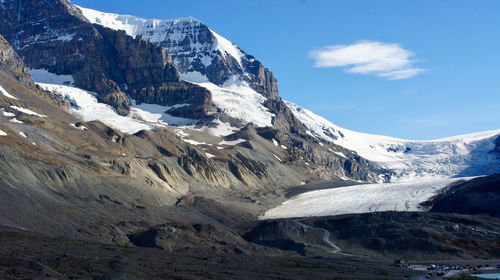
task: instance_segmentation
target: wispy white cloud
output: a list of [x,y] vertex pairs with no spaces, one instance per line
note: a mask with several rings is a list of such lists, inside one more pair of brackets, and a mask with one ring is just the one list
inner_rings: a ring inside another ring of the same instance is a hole
[[404,49],[397,44],[390,44],[372,41],[360,41],[355,44],[347,45],[338,45],[328,46],[319,50],[314,50],[309,53],[310,57],[315,60],[315,67],[346,67],[346,72],[350,73],[373,74],[386,79],[395,80],[406,79],[425,72],[426,70],[414,66],[415,60],[411,59],[416,55],[412,52]]

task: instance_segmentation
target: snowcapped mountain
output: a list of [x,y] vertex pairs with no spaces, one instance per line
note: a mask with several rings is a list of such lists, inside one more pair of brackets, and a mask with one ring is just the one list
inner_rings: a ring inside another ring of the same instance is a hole
[[270,71],[263,67],[263,65],[252,56],[247,54],[236,45],[213,31],[199,21],[191,17],[186,18],[166,20],[146,19],[128,15],[122,15],[102,12],[77,6],[91,23],[98,24],[116,30],[122,30],[132,37],[140,36],[144,39],[165,48],[167,53],[171,55],[178,71],[182,73],[197,72],[204,76],[211,82],[220,86],[235,76],[248,83],[250,87],[267,98],[278,98],[278,89],[277,82]]
[[[36,35],[40,28],[37,19],[43,16],[30,12],[45,9],[50,10],[55,6],[40,2],[20,5],[31,11],[17,10],[13,0],[8,0],[0,12],[13,22],[2,21],[2,29],[24,57],[36,81],[43,83],[45,88],[65,98],[69,98],[78,106],[71,109],[85,120],[100,120],[113,127],[129,133],[170,125],[182,126],[196,124],[218,127],[233,127],[235,133],[249,123],[261,128],[270,127],[283,137],[283,143],[302,149],[305,155],[297,157],[305,164],[315,163],[317,169],[343,166],[340,176],[352,178],[360,172],[357,165],[374,170],[366,160],[375,163],[380,179],[366,177],[372,181],[387,181],[410,180],[416,177],[445,177],[482,175],[500,172],[498,161],[498,136],[500,130],[433,141],[413,141],[360,133],[341,128],[295,104],[282,101],[279,95],[277,82],[272,73],[253,57],[194,18],[166,20],[146,19],[133,16],[105,13],[72,5],[67,1],[56,1],[62,8],[51,12],[64,15],[68,20],[49,18],[42,21],[44,28],[41,37]],[[42,75],[57,74],[54,79],[68,76],[74,86],[85,90],[81,91],[64,85],[52,86]],[[46,40],[42,38],[64,38],[64,40]],[[297,158],[289,151],[291,158]]]
[[500,130],[489,131],[434,140],[422,141],[406,140],[383,136],[356,132],[339,127],[327,120],[293,103],[286,102],[289,107],[309,131],[307,133],[313,136],[338,145],[355,152],[360,156],[368,160],[375,162],[384,168],[392,171],[391,181],[415,179],[421,177],[457,177],[491,174],[500,172],[499,158],[500,154],[496,151],[500,145]]

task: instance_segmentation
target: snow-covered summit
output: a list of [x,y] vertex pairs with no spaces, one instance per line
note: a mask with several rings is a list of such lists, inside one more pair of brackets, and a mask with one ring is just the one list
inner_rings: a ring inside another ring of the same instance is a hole
[[199,64],[200,63],[205,67],[209,67],[219,55],[226,59],[230,59],[236,61],[238,69],[242,69],[242,59],[245,55],[236,45],[208,28],[204,24],[192,17],[173,19],[160,20],[156,19],[146,19],[134,16],[106,13],[82,7],[78,7],[86,18],[92,23],[101,25],[116,30],[122,30],[132,37],[140,36],[144,39],[162,46],[166,48],[168,53],[172,56],[179,71],[184,73],[200,69],[194,69],[193,63]]
[[500,130],[496,130],[452,137],[433,140],[420,141],[399,139],[391,137],[361,133],[342,128],[315,114],[310,111],[290,102],[286,102],[288,106],[306,127],[311,135],[338,145],[355,152],[360,156],[366,159],[377,163],[382,167],[394,172],[391,181],[406,180],[422,177],[439,177],[472,176],[485,175],[500,172],[499,155],[492,152],[496,146],[496,142],[500,135]]

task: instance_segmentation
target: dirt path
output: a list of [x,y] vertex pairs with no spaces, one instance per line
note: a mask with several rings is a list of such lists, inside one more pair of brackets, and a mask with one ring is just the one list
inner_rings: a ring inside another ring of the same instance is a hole
[[[310,229],[322,231],[323,233],[323,241],[331,247],[332,249],[327,251],[333,254],[343,254],[345,253],[341,253],[341,248],[338,246],[333,242],[332,242],[330,238],[331,236],[330,232],[322,228],[313,227],[308,225],[301,222],[296,222],[303,227]],[[315,245],[309,245],[312,246],[316,246],[320,247],[321,246]]]

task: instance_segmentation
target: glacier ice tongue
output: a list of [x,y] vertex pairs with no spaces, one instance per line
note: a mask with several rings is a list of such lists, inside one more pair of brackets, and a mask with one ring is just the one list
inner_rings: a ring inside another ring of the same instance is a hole
[[320,190],[304,193],[291,198],[280,205],[267,211],[260,219],[267,219],[321,216],[328,216],[357,213],[364,213],[388,211],[425,211],[419,204],[426,201],[435,195],[441,190],[456,181],[469,178],[453,179],[432,179],[410,182],[375,184],[355,185],[347,187]]

